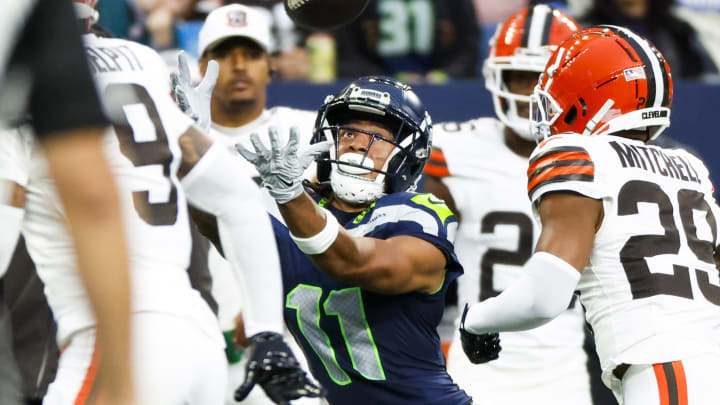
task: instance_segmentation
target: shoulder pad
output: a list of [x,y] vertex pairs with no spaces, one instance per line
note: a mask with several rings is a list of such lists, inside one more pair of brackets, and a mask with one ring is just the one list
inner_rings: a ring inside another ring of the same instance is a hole
[[527,172],[528,180],[527,188],[530,198],[534,201],[534,195],[537,190],[548,184],[568,181],[593,182],[595,178],[595,164],[585,145],[585,137],[578,135],[558,135],[547,139],[536,148],[531,155]]

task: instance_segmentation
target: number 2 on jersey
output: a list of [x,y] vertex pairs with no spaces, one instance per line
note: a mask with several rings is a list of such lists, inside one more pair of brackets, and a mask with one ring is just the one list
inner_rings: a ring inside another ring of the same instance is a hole
[[[355,287],[339,290],[332,290],[322,305],[325,315],[337,317],[339,325],[353,368],[365,378],[369,380],[386,380],[379,353],[365,315],[360,288]],[[296,310],[298,327],[308,343],[320,359],[330,378],[338,385],[346,385],[351,383],[351,379],[338,363],[334,349],[327,334],[320,326],[321,315],[320,302],[323,290],[319,287],[299,283],[286,297],[286,307]]]
[[[176,186],[170,176],[170,166],[173,156],[169,148],[167,135],[163,126],[156,107],[152,99],[145,88],[136,84],[109,84],[105,91],[105,99],[117,101],[112,108],[122,111],[122,121],[113,123],[121,151],[132,163],[135,167],[157,165],[162,166],[162,176],[166,178],[170,186],[166,202],[150,202],[150,191],[133,191],[133,197],[134,207],[139,216],[148,224],[153,226],[164,225],[171,225],[176,222],[178,213]],[[129,95],[134,95],[132,103],[124,103],[120,101],[126,99]],[[147,134],[154,134],[154,139],[150,139]]]
[[514,226],[518,228],[518,237],[517,248],[515,251],[493,248],[488,249],[483,255],[481,262],[481,282],[480,301],[496,296],[501,292],[494,289],[494,265],[499,264],[521,266],[525,264],[532,255],[533,245],[533,225],[529,216],[521,212],[499,211],[493,211],[484,216],[481,222],[481,233],[486,234],[495,232],[495,227],[503,225],[510,226]]

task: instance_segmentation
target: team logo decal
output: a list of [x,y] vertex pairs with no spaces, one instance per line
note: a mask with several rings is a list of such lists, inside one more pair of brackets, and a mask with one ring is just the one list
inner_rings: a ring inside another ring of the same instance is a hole
[[623,73],[625,77],[626,81],[631,81],[641,79],[645,79],[646,75],[644,69],[641,67],[633,67],[635,68],[624,69]]
[[228,26],[239,28],[247,26],[247,16],[245,11],[239,10],[233,10],[227,13],[228,21]]

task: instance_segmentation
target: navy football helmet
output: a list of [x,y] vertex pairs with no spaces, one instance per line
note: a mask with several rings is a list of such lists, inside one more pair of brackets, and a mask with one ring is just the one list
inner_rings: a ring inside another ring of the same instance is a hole
[[[319,111],[311,143],[315,143],[332,140],[335,148],[317,158],[318,180],[322,182],[330,181],[334,194],[344,200],[354,203],[369,203],[387,193],[414,191],[430,153],[432,138],[432,126],[430,116],[420,100],[410,87],[392,78],[379,76],[360,77],[334,96],[328,96]],[[368,149],[361,159],[339,159],[338,154],[338,133],[351,120],[366,120],[378,123],[394,134],[394,139],[389,140],[378,134],[353,128],[353,131],[365,133],[371,137]],[[373,142],[378,139],[390,142],[396,146],[380,171],[371,166],[364,163]],[[359,171],[378,171],[378,176],[374,180],[355,175]]]

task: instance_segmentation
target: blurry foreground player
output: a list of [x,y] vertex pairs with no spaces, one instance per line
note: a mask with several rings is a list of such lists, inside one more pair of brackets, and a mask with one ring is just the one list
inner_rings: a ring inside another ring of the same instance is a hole
[[[198,293],[192,289],[186,272],[191,249],[187,203],[191,201],[217,216],[222,241],[230,246],[225,251],[235,269],[263,269],[263,273],[236,271],[236,275],[263,292],[250,298],[254,306],[264,307],[257,318],[246,319],[250,334],[251,348],[264,367],[255,374],[262,386],[283,399],[293,399],[311,389],[280,334],[282,326],[279,302],[280,277],[271,228],[261,204],[257,188],[227,149],[210,143],[175,105],[171,97],[167,70],[158,54],[149,48],[128,41],[102,38],[89,34],[84,37],[88,59],[113,125],[101,140],[118,184],[127,229],[131,264],[134,380],[136,384],[135,400],[140,404],[222,404],[226,370],[222,339],[214,315]],[[2,137],[2,174],[17,183],[26,197],[23,231],[31,255],[46,286],[46,293],[58,325],[58,342],[63,350],[56,379],[49,388],[44,402],[50,404],[73,404],[96,400],[95,382],[104,377],[95,373],[105,354],[95,347],[95,321],[74,268],[74,258],[64,225],[64,213],[54,197],[54,185],[47,177],[42,150],[22,128],[12,135]],[[76,1],[88,28],[94,16],[93,1]],[[222,185],[213,180],[232,175],[234,181]]]
[[[365,77],[355,81],[335,96],[329,96],[318,113],[315,142],[304,154],[298,154],[298,135],[292,130],[288,144],[281,146],[277,132],[270,131],[271,150],[265,149],[257,135],[253,135],[254,153],[242,147],[237,149],[255,165],[271,195],[275,198],[287,227],[273,219],[281,260],[285,293],[285,318],[289,328],[305,353],[314,375],[328,391],[328,401],[333,404],[445,404],[468,405],[472,399],[448,377],[437,328],[443,313],[444,299],[448,284],[463,272],[455,256],[452,243],[456,228],[454,216],[444,203],[431,195],[413,193],[430,152],[431,144],[431,124],[429,115],[413,91],[407,86],[392,79],[380,77]],[[306,190],[302,181],[303,171],[312,160],[310,154],[318,154],[319,179],[325,181]]]
[[[546,5],[537,5],[514,14],[499,28],[491,41],[490,54],[484,64],[485,83],[492,95],[497,118],[480,118],[461,123],[445,123],[435,125],[433,152],[426,168],[425,190],[445,199],[459,218],[458,235],[455,244],[457,254],[465,270],[465,275],[458,279],[458,300],[460,304],[478,302],[495,296],[522,274],[524,264],[531,256],[540,231],[526,193],[526,172],[529,157],[536,144],[530,132],[529,111],[530,96],[552,52],[579,28],[576,22],[559,10],[554,10]],[[539,329],[500,334],[504,350],[498,360],[483,366],[473,365],[463,353],[459,333],[455,334],[449,353],[448,371],[454,380],[476,399],[495,404],[555,404],[561,396],[566,403],[579,405],[592,403],[584,342],[584,318],[580,305],[573,304],[553,321]]]
[[605,382],[622,405],[698,404],[716,404],[720,394],[720,345],[715,334],[720,324],[720,274],[714,262],[720,211],[714,200],[708,170],[701,160],[681,149],[667,149],[646,144],[668,127],[672,95],[672,79],[666,60],[650,43],[623,27],[601,26],[580,31],[560,46],[551,57],[531,100],[534,131],[543,141],[532,154],[528,171],[528,192],[542,223],[542,231],[535,253],[525,266],[523,276],[498,296],[471,306],[463,326],[468,333],[532,329],[549,321],[565,310],[574,290],[579,289],[588,321],[592,327]]
[[[25,118],[28,113],[33,117],[32,122],[37,140],[46,151],[49,175],[54,179],[57,194],[65,209],[65,223],[69,223],[72,232],[66,235],[73,241],[70,249],[76,254],[78,276],[87,290],[89,302],[97,316],[98,343],[107,353],[99,370],[104,380],[95,387],[104,394],[107,404],[131,404],[133,391],[130,379],[129,350],[129,303],[128,260],[117,191],[102,152],[100,137],[106,121],[102,114],[84,56],[70,1],[36,0],[32,1],[4,2],[0,21],[0,125],[5,127]],[[14,248],[22,219],[23,194],[17,192],[17,183],[0,179],[0,275],[4,272]]]

